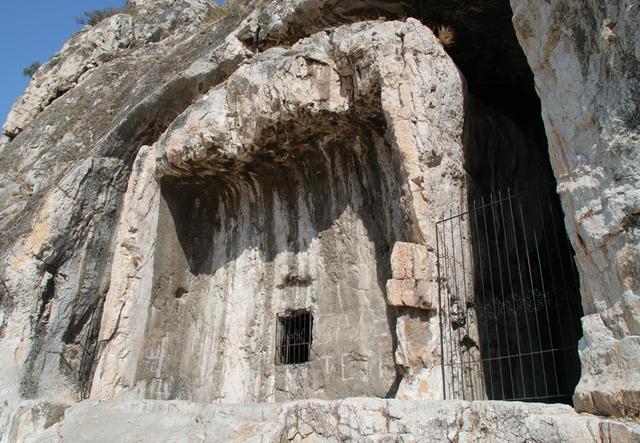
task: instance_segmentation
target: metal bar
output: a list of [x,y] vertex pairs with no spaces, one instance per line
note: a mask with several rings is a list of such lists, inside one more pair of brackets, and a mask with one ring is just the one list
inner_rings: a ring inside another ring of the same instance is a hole
[[[559,242],[557,229],[553,230],[554,241],[556,248],[556,252],[560,260],[559,259],[560,267],[560,273],[564,294],[565,301],[567,310],[568,318],[572,318],[571,303],[569,296],[569,288],[567,284],[567,279],[565,269],[565,256],[570,263],[574,260],[570,253],[570,250],[566,233],[563,237],[565,241],[565,247],[561,248]],[[550,197],[548,200],[553,226],[559,226],[556,221],[554,208]],[[573,321],[569,330],[570,334],[569,342],[573,343],[577,342]],[[562,226],[564,226],[564,222],[562,220]],[[566,254],[562,254],[564,249]],[[553,192],[553,189],[548,192]]]
[[[521,293],[524,312],[525,325],[526,325],[530,351],[533,351],[533,345],[531,341],[531,334],[528,317],[526,310],[526,297],[524,291],[524,286],[520,261],[520,249],[518,245],[518,241],[515,218],[514,217],[512,199],[509,199],[510,212],[512,223],[512,227],[516,252],[516,260],[518,271],[518,275],[520,286],[520,293]],[[536,387],[536,380],[535,373],[533,373],[532,381],[533,379],[534,396],[537,390]],[[535,367],[533,356],[531,356],[531,370],[534,371]],[[508,194],[510,194],[510,190],[508,190]]]
[[[464,216],[459,217],[458,228],[461,253],[462,273],[463,296],[464,298],[462,308],[464,312],[468,312],[467,308],[468,304],[467,284],[466,273],[465,249],[464,245],[465,245],[462,228],[462,224],[464,221]],[[469,363],[469,375],[468,379],[470,384],[471,394],[471,400],[475,400],[475,396],[473,380],[473,373],[471,370],[471,357],[469,348],[467,351],[467,359]],[[466,314],[465,328],[467,337],[471,338],[471,335],[469,327],[470,323],[470,316]]]
[[[493,310],[494,314],[497,314],[495,303],[495,294],[494,281],[491,262],[490,247],[489,237],[487,227],[486,212],[486,208],[484,205],[484,198],[480,198],[483,206],[483,218],[486,244],[487,246],[487,252],[489,268],[489,275],[491,286],[491,297],[493,305]],[[504,377],[501,364],[498,367],[500,375],[501,394],[501,399],[505,399],[504,384]],[[495,328],[497,346],[498,348],[498,355],[502,355],[500,347],[499,333],[497,323],[497,318],[495,318],[494,328]]]
[[[502,259],[498,242],[498,227],[496,224],[496,220],[495,209],[496,205],[491,205],[491,212],[494,229],[495,244],[498,267],[498,273],[500,284],[500,292],[502,299],[503,317],[504,335],[506,343],[506,351],[508,356],[511,356],[509,341],[509,334],[507,322],[506,302],[504,290],[504,280],[502,270]],[[515,392],[515,388],[513,382],[513,375],[510,358],[508,361],[509,374],[509,378],[511,386],[511,393]]]
[[[525,356],[543,354],[548,353],[561,352],[575,348],[572,346],[566,346],[568,347],[554,348],[546,349],[542,351],[538,351],[526,352],[521,355]],[[494,357],[481,360],[483,361],[494,361],[508,359],[513,357],[511,356],[500,356],[498,357]]]
[[443,319],[442,288],[441,263],[440,249],[439,226],[442,223],[438,222],[435,226],[436,230],[436,266],[437,270],[438,292],[439,319],[441,351],[441,368],[443,384],[443,399],[447,399],[446,390],[446,384],[444,348]]
[[[540,254],[538,246],[537,235],[535,229],[533,231],[536,254],[538,262],[539,271],[542,287],[543,299],[543,303],[545,311],[547,322],[547,327],[549,335],[549,339],[552,349],[553,347],[553,338],[550,325],[549,318],[548,305],[546,296],[546,292]],[[553,366],[556,386],[556,392],[559,393],[558,379],[557,374],[557,369],[555,360],[555,356],[553,353],[551,354]]]
[[[482,310],[486,309],[486,300],[484,276],[484,271],[482,259],[482,252],[480,248],[476,246],[476,253],[478,257],[478,265],[480,280],[480,284],[482,299]],[[476,207],[477,205],[477,201],[474,201],[474,212],[473,210],[474,217],[476,236],[476,240],[479,241],[480,235],[478,225],[478,220]],[[493,374],[491,362],[489,362],[489,379],[491,388],[491,392],[493,392]],[[483,313],[482,317],[484,317],[485,329],[489,330],[488,329],[488,322],[487,315]],[[480,341],[480,356],[482,359],[482,340],[478,340]],[[476,306],[476,313],[478,309]],[[486,398],[486,392],[485,395]]]
[[[523,210],[521,202],[518,202],[519,210],[521,219],[523,236],[524,236],[525,251],[527,259],[527,263],[529,275],[530,285],[532,296],[534,303],[533,309],[534,311],[536,322],[536,331],[538,334],[538,339],[539,349],[541,352],[543,348],[540,333],[540,327],[537,309],[535,305],[535,296],[533,279],[533,275],[531,267],[530,254],[528,244],[528,237],[526,233]],[[545,395],[549,396],[548,389],[545,366],[542,359],[542,369],[545,391]],[[534,378],[535,376],[535,366],[534,368]],[[537,390],[534,394],[537,395]]]
[[[451,296],[450,292],[451,288],[451,284],[447,284],[447,288],[445,305],[446,307],[446,319],[448,339],[447,340],[447,348],[448,358],[451,362],[455,358],[453,348],[453,335],[451,321]],[[445,279],[448,283],[450,282],[449,269],[450,265],[449,260],[450,257],[447,250],[446,231],[446,224],[443,233],[443,244],[445,249],[444,253],[446,258],[444,272],[445,270]],[[451,366],[451,375],[449,387],[451,396],[457,396],[455,386],[456,374],[454,374],[454,370]],[[446,223],[451,223],[451,221]]]
[[[303,343],[303,353],[302,357],[303,361],[310,361],[310,342],[309,329],[310,312],[305,312],[303,319],[303,332],[302,330],[303,335],[302,339]],[[306,352],[304,352],[305,350],[306,348]]]
[[[530,187],[525,190],[513,195],[512,198],[517,198],[528,194],[536,190],[541,189],[556,183],[554,182],[545,182],[544,184],[540,184],[532,187]],[[438,222],[445,222],[458,217],[462,215],[467,215],[471,211],[467,211],[454,215],[456,216],[452,215],[448,218],[443,219]],[[481,205],[478,209],[483,209],[492,205],[498,203],[498,201],[491,201],[485,205]]]
[[[550,236],[547,232],[545,220],[543,220],[542,227],[542,233],[544,240],[544,248],[546,252],[546,260],[549,269],[551,281],[551,287],[555,290],[549,294],[554,297],[554,302],[553,311],[555,311],[556,322],[556,329],[558,330],[560,342],[562,345],[566,344],[563,331],[564,330],[562,319],[560,315],[560,307],[555,299],[557,299],[557,283],[554,269],[556,264],[552,261],[552,257],[549,245],[550,241]],[[541,201],[542,193],[538,193],[534,198],[540,214],[545,214],[543,201]],[[556,383],[559,394],[560,392],[559,372],[556,372]],[[567,381],[569,377],[567,364],[562,365]],[[553,211],[553,208],[550,203],[548,207],[550,216]],[[557,227],[554,223],[550,229],[555,232]]]
[[[499,191],[487,200],[483,197],[466,212],[440,220],[436,225],[436,245],[441,356],[441,371],[443,379],[443,397],[448,398],[484,398],[512,400],[557,400],[569,402],[571,385],[577,380],[572,361],[577,364],[576,337],[578,330],[574,297],[578,296],[574,262],[567,236],[562,234],[556,222],[560,206],[554,203],[552,191],[547,187],[531,200],[522,199],[529,191],[512,194],[511,189],[507,189],[506,195]],[[563,312],[569,313],[571,332],[563,332]],[[462,342],[462,336],[479,340],[479,347]],[[473,272],[473,280],[469,280],[467,272]],[[485,370],[490,378],[487,384]]]
[[291,321],[290,317],[285,319],[285,328],[286,350],[286,358],[285,360],[286,364],[290,364],[291,360],[290,354],[291,350],[290,348],[290,344],[291,338],[290,340],[291,326]]
[[304,341],[303,335],[302,323],[304,319],[304,315],[302,312],[297,315],[297,325],[296,336],[297,348],[296,363],[301,363],[302,352],[301,351],[301,346]]
[[[452,245],[452,255],[453,271],[454,289],[456,294],[456,298],[458,302],[459,309],[465,309],[460,305],[464,306],[464,303],[460,304],[460,292],[458,286],[457,266],[456,253],[456,247],[454,235],[454,230],[453,223],[450,223],[450,233]],[[463,357],[461,347],[460,327],[456,329],[457,335],[457,341],[455,345],[459,358],[462,363]],[[461,388],[464,396],[465,391],[464,374],[464,369],[465,368],[461,367],[460,376]]]
[[298,335],[300,331],[300,324],[301,316],[298,311],[293,318],[293,344],[293,363],[295,364],[299,363],[299,346],[300,340],[298,339]]
[[313,335],[313,315],[310,310],[308,317],[308,335],[307,339],[308,343],[308,360],[311,360],[312,345]]
[[[521,386],[524,394],[526,394],[525,390],[524,379],[523,361],[522,361],[520,341],[520,332],[517,309],[515,307],[515,303],[513,281],[510,262],[508,243],[507,231],[502,200],[499,203],[501,217],[503,228],[504,245],[507,269],[507,274],[509,277],[509,282],[511,291],[510,296],[514,310],[513,317],[515,322],[516,332],[515,336],[516,338],[516,345],[520,362],[520,368]],[[498,195],[499,199],[501,199],[501,194],[499,190]]]
[[[442,308],[443,326],[443,331],[446,339],[443,339],[443,344],[442,353],[446,355],[446,360],[451,362],[451,356],[449,355],[450,337],[448,337],[449,331],[448,322],[449,324],[448,315],[448,291],[444,284],[448,282],[447,263],[448,256],[446,252],[446,236],[444,233],[447,227],[442,224],[442,233],[441,244],[443,248],[441,264],[442,264],[441,270],[443,274],[441,276],[440,287],[442,288],[443,296],[447,300],[443,300]],[[453,374],[451,373],[449,378],[449,382],[445,379],[443,385],[445,390],[449,391],[451,381],[453,380]],[[449,392],[449,398],[453,397],[451,392]]]
[[280,330],[281,324],[280,317],[276,316],[276,339],[275,358],[276,364],[281,364],[281,359],[280,354],[281,350],[281,345]]

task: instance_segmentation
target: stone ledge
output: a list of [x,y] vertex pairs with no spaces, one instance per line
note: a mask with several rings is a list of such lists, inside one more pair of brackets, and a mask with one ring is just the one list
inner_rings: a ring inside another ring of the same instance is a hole
[[[46,429],[36,429],[13,418],[12,437],[19,441],[42,442],[77,442],[79,436],[93,443],[135,441],[141,442],[184,441],[212,442],[225,441],[254,441],[269,442],[294,441],[335,442],[347,440],[364,441],[500,441],[627,442],[640,440],[640,425],[577,413],[569,406],[531,403],[487,401],[482,402],[378,399],[374,398],[353,398],[333,401],[307,400],[278,404],[200,404],[184,401],[167,401],[145,400],[122,402],[85,401],[69,407],[60,422]],[[16,408],[24,415],[24,403]],[[8,441],[6,433],[1,441]]]

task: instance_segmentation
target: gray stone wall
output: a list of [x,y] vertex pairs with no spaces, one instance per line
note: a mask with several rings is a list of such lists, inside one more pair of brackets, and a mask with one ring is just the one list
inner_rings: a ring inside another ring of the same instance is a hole
[[[395,239],[401,236],[398,185],[386,171],[391,167],[389,147],[379,136],[364,131],[348,141],[336,136],[318,142],[315,152],[299,152],[287,165],[262,163],[252,166],[251,175],[230,174],[198,181],[189,178],[166,180],[163,184],[148,322],[135,385],[148,398],[180,398],[206,402],[217,400],[228,402],[278,400],[297,398],[339,398],[351,395],[382,396],[393,394],[397,380],[393,357],[396,310],[386,306],[384,286],[389,273],[389,250]],[[310,362],[297,365],[275,365],[276,316],[297,309],[310,309],[314,318]]]
[[638,37],[640,8],[635,1],[610,1],[600,2],[567,0],[550,3],[539,1],[517,1],[513,0],[514,26],[535,76],[536,88],[541,99],[551,161],[566,216],[565,223],[574,248],[579,272],[584,313],[583,324],[584,337],[580,344],[582,375],[574,397],[578,410],[602,414],[637,416],[640,409],[640,330],[638,321],[640,310],[640,232],[637,221],[640,208],[640,144],[639,131],[640,81],[636,74],[640,66],[640,43]]

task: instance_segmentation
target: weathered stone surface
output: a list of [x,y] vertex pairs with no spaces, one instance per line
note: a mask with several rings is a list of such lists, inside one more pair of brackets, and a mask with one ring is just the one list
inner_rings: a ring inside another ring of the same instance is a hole
[[[62,401],[77,400],[88,394],[104,299],[109,283],[116,216],[137,151],[142,144],[153,142],[175,116],[208,88],[222,79],[251,52],[231,34],[233,20],[203,25],[211,34],[182,35],[180,31],[158,43],[148,43],[133,47],[85,73],[75,86],[39,112],[29,127],[2,146],[0,152],[0,251],[3,268],[0,272],[0,349],[7,358],[1,359],[0,395],[10,403],[21,396],[34,397],[42,395]],[[62,61],[76,59],[75,42],[95,38],[82,35],[98,32],[109,24],[104,22],[72,39]],[[36,75],[56,83],[55,73],[44,68]],[[176,11],[154,9],[152,13],[163,17]],[[115,16],[108,20],[121,20],[123,16]]]
[[[104,315],[102,327],[104,343],[92,389],[94,398],[183,398],[204,401],[254,401],[312,397],[337,398],[355,394],[385,396],[394,391],[398,380],[393,361],[394,311],[387,307],[383,290],[389,275],[389,247],[405,236],[426,239],[432,214],[427,213],[421,189],[438,173],[440,183],[450,183],[449,199],[464,199],[459,153],[443,157],[443,163],[424,175],[419,166],[420,151],[436,147],[430,141],[440,137],[443,144],[459,143],[463,124],[459,115],[449,116],[453,108],[462,109],[463,85],[453,65],[429,30],[413,20],[405,22],[368,22],[342,27],[304,39],[285,51],[277,47],[261,53],[204,96],[174,122],[156,144],[158,163],[148,175],[161,178],[158,231],[147,235],[154,239],[153,284],[131,291],[120,284],[127,272],[114,265],[106,307],[114,313],[129,309],[128,299],[144,300],[150,308],[135,308],[144,314]],[[275,316],[304,307],[314,315],[310,363],[298,366],[276,366]],[[141,340],[116,331],[135,331],[141,321],[148,325]],[[444,97],[430,85],[443,82],[448,88],[447,103],[438,104]],[[408,305],[432,307],[432,299],[406,299]],[[384,119],[389,132],[384,137],[370,129]],[[372,217],[376,207],[392,208],[387,216]],[[396,165],[402,170],[398,176],[384,174]],[[409,97],[409,84],[424,101]],[[428,140],[420,131],[423,125],[432,131]],[[440,114],[447,114],[446,124],[438,124]],[[404,195],[407,203],[398,205],[397,195]],[[185,341],[184,354],[173,351]],[[401,69],[400,57],[413,71]],[[219,351],[213,356],[207,355],[212,346]],[[361,66],[358,81],[353,66]],[[413,273],[413,251],[408,265]],[[410,227],[398,230],[405,220]],[[412,122],[412,113],[422,117]],[[154,231],[152,224],[141,229]]]
[[[194,440],[293,440],[635,441],[638,425],[576,414],[568,407],[518,404],[360,400],[243,406],[204,406],[182,402],[125,401],[147,398],[227,402],[278,401],[313,397],[332,399],[353,395],[438,398],[443,394],[439,348],[435,222],[445,215],[466,210],[469,185],[489,189],[537,175],[547,178],[544,135],[525,123],[538,108],[507,116],[508,102],[521,102],[500,88],[526,82],[528,69],[508,22],[512,15],[505,3],[369,0],[286,0],[265,2],[245,18],[233,15],[214,22],[205,19],[211,4],[204,0],[134,0],[135,13],[117,15],[82,31],[40,69],[8,118],[0,144],[0,428],[4,440],[71,441],[84,434],[88,440]],[[580,273],[583,301],[582,379],[573,398],[578,410],[613,416],[638,417],[640,384],[640,277],[638,91],[640,8],[633,0],[595,2],[511,0],[516,31],[535,77],[553,164]],[[315,315],[310,362],[297,365],[276,365],[276,316],[303,307]],[[448,54],[428,27],[451,22],[456,40]],[[95,399],[120,399],[122,403],[82,402],[68,409],[65,420],[54,426],[66,405],[90,395]],[[22,398],[51,399],[24,403]]]
[[439,334],[434,330],[430,330],[430,325],[437,323],[429,321],[436,314],[426,312],[416,309],[410,309],[402,312],[398,318],[396,328],[398,339],[398,347],[396,350],[396,364],[403,366],[410,369],[416,367],[420,368],[432,366],[436,363],[439,363]]
[[416,293],[416,280],[412,279],[405,279],[401,280],[391,279],[387,281],[386,289],[387,293],[388,303],[393,306],[415,306],[418,301],[418,297]]
[[417,244],[413,249],[413,278],[419,281],[426,281],[430,282],[436,280],[436,258],[434,253],[430,252],[426,246]]
[[404,242],[396,242],[393,247],[391,258],[391,267],[392,279],[388,280],[386,285],[387,301],[391,306],[403,307],[403,306],[429,310],[437,310],[437,285],[433,271],[436,259],[434,254],[429,253],[427,247],[421,244]]
[[[583,317],[583,324],[584,336],[580,343],[579,351],[581,356],[582,372],[581,379],[574,395],[576,406],[580,409],[604,415],[636,417],[640,412],[640,404],[636,393],[640,390],[640,375],[637,368],[640,364],[640,336],[631,336],[616,338],[610,329],[606,327],[600,315],[592,314]],[[607,374],[607,378],[603,381],[603,374]]]
[[339,401],[315,401],[311,400],[280,404],[234,405],[205,405],[187,402],[140,401],[120,403],[85,401],[69,408],[61,422],[37,433],[32,432],[28,425],[15,427],[15,436],[30,442],[69,442],[73,441],[112,442],[138,441],[143,442],[196,441],[201,442],[258,441],[262,442],[303,441],[337,442],[342,441],[381,441],[438,442],[445,441],[478,442],[490,440],[509,442],[532,441],[587,443],[591,442],[624,443],[640,439],[640,427],[636,424],[605,420],[590,415],[578,415],[569,406],[501,402],[409,401],[355,398]]
[[64,417],[65,411],[69,406],[69,404],[47,402],[30,400],[20,403],[18,407],[13,411],[9,408],[5,408],[0,416],[1,417],[0,428],[0,439],[3,443],[22,442],[32,442],[38,440],[38,435],[48,428],[61,421]]
[[108,18],[93,26],[87,26],[75,36],[49,61],[40,68],[22,97],[15,103],[3,127],[3,133],[13,138],[30,123],[39,112],[79,83],[83,82],[93,69],[127,53],[134,47],[161,40],[176,31],[183,32],[188,31],[186,24],[203,19],[210,7],[205,0],[181,0],[176,2],[168,0],[163,6],[153,1],[151,6],[143,1],[132,2],[139,7],[130,9],[133,16],[128,14],[118,14]]
[[580,352],[584,371],[574,399],[578,410],[619,415],[638,415],[640,400],[640,371],[638,365],[640,353],[640,248],[640,231],[638,224],[640,209],[640,112],[640,80],[636,74],[640,69],[640,44],[638,29],[640,6],[634,0],[594,2],[567,0],[550,3],[540,0],[512,0],[515,30],[535,76],[536,89],[541,100],[551,160],[566,216],[566,226],[576,253],[585,318],[583,322],[585,336]]
[[427,368],[421,367],[415,367],[406,373],[403,378],[396,393],[396,398],[402,400],[410,400],[427,399],[440,400],[444,398],[443,378],[440,363],[435,357],[440,357],[433,354],[433,357]]
[[399,307],[412,307],[427,310],[433,310],[437,309],[437,284],[431,281],[424,280],[404,279],[403,280],[389,279],[386,284],[387,298],[388,305]]
[[[100,360],[95,370],[95,378],[103,381],[94,385],[94,392],[107,383],[115,388],[133,385],[132,373],[135,369],[121,367],[138,362],[140,353],[144,352],[144,329],[139,326],[146,324],[149,289],[152,283],[152,272],[155,237],[158,220],[158,202],[160,198],[159,186],[153,174],[155,162],[155,150],[144,145],[139,151],[131,173],[115,240],[117,251],[114,255],[112,274],[117,277],[110,284],[98,339],[105,343],[102,354],[108,356]],[[99,390],[96,396],[101,396]],[[128,346],[118,345],[124,343]]]
[[413,247],[411,243],[401,242],[396,242],[394,245],[391,256],[391,266],[392,276],[394,280],[414,279],[413,272],[414,263],[413,252]]

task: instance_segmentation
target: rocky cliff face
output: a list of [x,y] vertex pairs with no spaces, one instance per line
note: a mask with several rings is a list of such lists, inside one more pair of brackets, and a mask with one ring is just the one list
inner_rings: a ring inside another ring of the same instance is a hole
[[[578,410],[605,415],[636,417],[640,408],[639,272],[638,121],[640,46],[636,37],[639,9],[632,1],[582,6],[577,2],[495,1],[479,7],[462,0],[444,6],[436,2],[291,0],[237,7],[215,21],[207,0],[136,0],[130,14],[118,14],[78,33],[37,74],[8,117],[0,144],[0,336],[4,439],[34,434],[58,421],[68,404],[88,398],[129,402],[144,399],[247,403],[357,396],[439,399],[442,395],[435,223],[445,214],[465,211],[470,198],[503,186],[522,187],[534,177],[556,180],[580,276],[584,337],[580,344],[582,375],[573,400]],[[278,316],[302,309],[314,318],[310,361],[303,365],[276,365]],[[65,439],[86,406],[83,402],[43,438]],[[291,415],[273,407],[268,414],[285,428],[287,439],[310,437],[314,432],[291,427]],[[421,434],[405,423],[402,431],[357,431],[354,437]],[[308,419],[317,426],[331,426],[324,412]],[[488,420],[493,413],[480,407],[469,414]],[[456,33],[455,45],[444,38],[444,25]],[[520,414],[546,415],[523,405]],[[590,430],[594,442],[610,434]]]
[[580,344],[582,377],[574,398],[578,409],[606,414],[633,413],[638,407],[640,342],[638,325],[640,261],[640,231],[638,226],[640,169],[639,106],[640,82],[636,75],[640,59],[640,43],[637,36],[637,25],[640,9],[634,2],[583,3],[570,1],[549,5],[538,2],[514,2],[514,26],[536,77],[536,88],[543,104],[543,116],[550,145],[549,153],[566,215],[565,223],[572,240],[580,273],[581,292],[585,316],[583,320],[584,337]]

